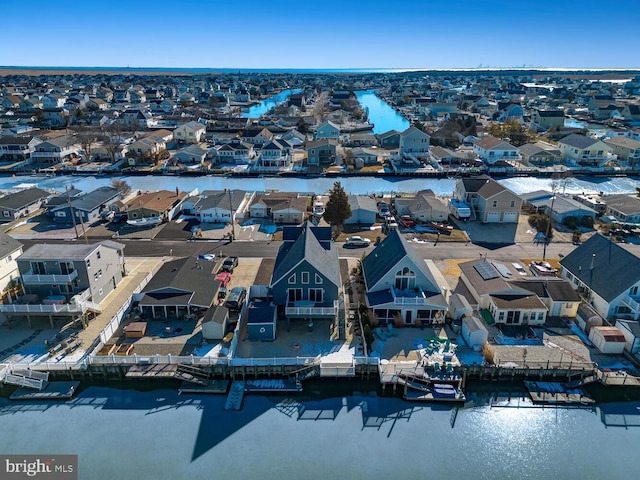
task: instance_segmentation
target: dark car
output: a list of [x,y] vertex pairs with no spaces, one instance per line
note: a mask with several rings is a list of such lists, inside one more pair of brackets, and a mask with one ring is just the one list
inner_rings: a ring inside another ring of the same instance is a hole
[[241,309],[246,297],[246,289],[243,287],[235,287],[229,292],[226,304],[227,308],[231,310],[239,310]]
[[128,214],[126,213],[116,213],[113,217],[112,222],[115,223],[123,223],[127,221],[128,219]]
[[222,271],[231,272],[233,272],[234,268],[238,265],[238,257],[227,257],[224,261],[221,268]]

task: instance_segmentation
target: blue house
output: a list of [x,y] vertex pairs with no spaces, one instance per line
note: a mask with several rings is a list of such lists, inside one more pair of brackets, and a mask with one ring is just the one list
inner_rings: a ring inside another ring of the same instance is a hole
[[102,210],[107,210],[112,203],[120,199],[120,193],[116,188],[106,187],[100,187],[90,192],[71,198],[69,202],[64,203],[49,209],[49,213],[53,216],[54,221],[59,222],[68,223],[72,222],[71,209],[73,209],[76,220],[89,223],[98,219]]
[[283,243],[276,258],[270,287],[274,304],[283,309],[287,320],[301,318],[311,322],[317,319],[335,319],[338,313],[338,299],[341,282],[337,251],[331,240],[331,227],[314,227],[310,222],[300,227],[284,227],[283,232]]

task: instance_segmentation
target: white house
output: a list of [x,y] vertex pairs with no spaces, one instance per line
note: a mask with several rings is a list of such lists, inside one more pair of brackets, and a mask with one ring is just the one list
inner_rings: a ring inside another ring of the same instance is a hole
[[425,157],[429,154],[430,136],[414,126],[412,126],[400,133],[400,141],[399,143],[400,153],[406,156],[412,156],[420,158]]
[[191,143],[198,143],[204,140],[206,132],[206,127],[202,124],[195,121],[191,121],[187,123],[179,126],[174,130],[174,138],[180,142]]
[[573,160],[579,164],[590,166],[603,166],[611,160],[615,158],[610,152],[611,148],[602,141],[581,135],[575,134],[571,134],[558,141],[558,146],[563,158]]
[[513,162],[514,161],[521,161],[521,157],[518,148],[502,140],[490,135],[484,137],[475,141],[473,147],[475,152],[482,161],[489,165],[492,165],[499,161]]
[[340,129],[337,125],[330,121],[325,121],[318,126],[316,131],[315,138],[316,140],[328,138],[331,139],[338,139],[340,136]]
[[16,259],[23,253],[23,245],[12,237],[3,232],[0,232],[0,292],[4,291],[9,284],[15,279],[19,279],[20,275]]

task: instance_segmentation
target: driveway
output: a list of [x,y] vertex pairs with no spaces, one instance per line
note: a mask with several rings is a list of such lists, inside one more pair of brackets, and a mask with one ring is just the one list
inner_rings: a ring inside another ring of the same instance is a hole
[[477,221],[466,221],[468,222],[455,221],[456,226],[461,230],[466,231],[472,243],[490,249],[496,249],[516,243],[516,239],[517,223],[484,223]]

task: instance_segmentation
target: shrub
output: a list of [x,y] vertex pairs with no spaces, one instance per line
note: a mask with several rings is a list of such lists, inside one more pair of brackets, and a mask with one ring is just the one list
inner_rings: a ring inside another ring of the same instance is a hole
[[572,216],[567,216],[563,221],[564,225],[571,229],[575,229],[578,225],[578,221],[576,217]]
[[373,336],[370,325],[367,325],[363,327],[363,335],[367,346],[367,350],[370,351],[371,350],[371,346],[373,342]]
[[594,226],[594,218],[590,216],[586,215],[584,216],[583,216],[581,221],[581,225],[586,228],[593,228]]

